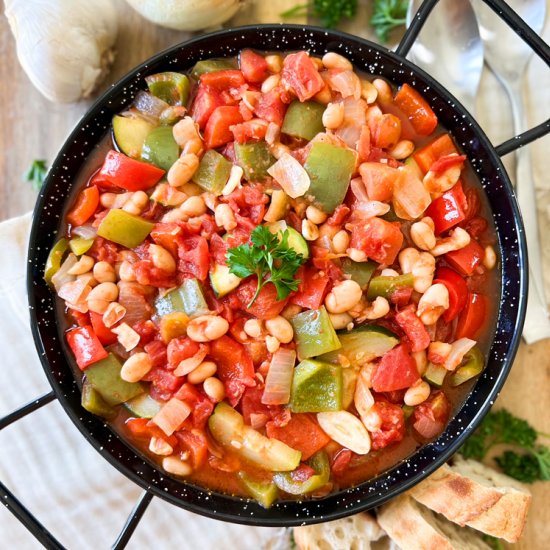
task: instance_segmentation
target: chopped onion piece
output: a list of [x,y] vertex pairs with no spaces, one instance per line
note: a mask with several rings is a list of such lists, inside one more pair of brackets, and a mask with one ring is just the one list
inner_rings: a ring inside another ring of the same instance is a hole
[[350,183],[351,189],[358,201],[363,202],[368,202],[369,200],[365,185],[361,177],[352,178]]
[[141,90],[136,96],[133,103],[135,108],[141,113],[146,116],[158,119],[163,110],[170,106],[166,102],[149,93]]
[[266,379],[264,392],[261,400],[263,404],[270,405],[278,405],[287,404],[290,399],[290,394],[296,357],[296,351],[281,348],[273,355]]
[[57,293],[59,293],[60,290],[65,284],[76,280],[76,276],[68,274],[68,271],[78,262],[78,258],[74,253],[70,253],[59,269],[52,277],[52,283]]
[[395,209],[405,213],[410,220],[421,217],[424,212],[431,202],[430,194],[426,189],[422,181],[408,166],[404,166],[397,169],[400,173],[394,182],[393,199]]
[[75,227],[71,229],[71,234],[75,235],[84,239],[91,239],[96,237],[97,233],[97,228],[95,228],[90,224],[86,224],[81,226]]
[[284,153],[267,171],[281,186],[286,193],[292,198],[296,198],[305,195],[310,186],[310,178],[303,166],[293,157],[289,153]]
[[188,374],[197,368],[203,361],[207,354],[208,350],[207,346],[201,345],[199,351],[193,356],[186,359],[182,360],[173,372],[174,376],[184,376]]
[[176,398],[171,398],[167,403],[163,405],[159,412],[151,419],[166,435],[171,436],[174,432],[180,428],[191,412],[191,408],[184,402]]
[[356,385],[354,396],[354,404],[364,424],[368,414],[375,402],[374,398],[369,388],[366,369],[362,369],[359,374]]
[[458,367],[462,361],[466,353],[472,349],[476,345],[476,341],[466,338],[460,338],[451,344],[451,350],[444,363],[445,369],[452,371]]
[[327,78],[332,89],[340,93],[343,98],[353,97],[358,100],[361,96],[361,82],[356,73],[352,70],[345,70],[338,72],[330,72]]
[[78,279],[66,283],[58,290],[58,296],[65,301],[75,305],[85,301],[87,296],[91,290],[91,287],[82,279]]
[[377,201],[369,201],[365,202],[358,202],[353,210],[354,217],[357,217],[364,220],[370,218],[377,216],[382,216],[388,213],[390,209],[389,204],[383,202]]

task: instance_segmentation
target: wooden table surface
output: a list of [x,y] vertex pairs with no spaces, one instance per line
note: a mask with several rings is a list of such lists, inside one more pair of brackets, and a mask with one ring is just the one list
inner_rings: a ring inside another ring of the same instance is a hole
[[[42,97],[32,86],[17,61],[14,41],[5,17],[0,16],[0,221],[26,212],[33,207],[36,196],[30,185],[22,180],[22,175],[34,159],[43,158],[51,162],[69,132],[90,104],[91,100],[70,104],[53,104]],[[497,404],[528,420],[541,431],[550,433],[550,402],[548,398],[550,385],[550,340],[528,346],[522,343],[511,373]],[[121,0],[115,0],[121,16],[115,64],[100,91],[119,78],[131,68],[157,52],[189,37],[188,33],[173,31],[156,26],[144,20]],[[523,540],[514,547],[523,550],[540,550],[550,547],[550,483],[537,483],[532,486],[533,502]],[[295,4],[295,0],[268,2],[261,1],[251,5],[235,19],[235,24],[276,22],[277,16],[284,8]],[[345,30],[366,36],[367,32],[365,22],[368,15],[367,1],[363,1],[356,22],[345,26]]]

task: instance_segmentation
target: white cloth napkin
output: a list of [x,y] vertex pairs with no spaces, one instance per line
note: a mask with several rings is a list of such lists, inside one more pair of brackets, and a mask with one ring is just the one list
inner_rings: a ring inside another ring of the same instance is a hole
[[[109,548],[115,540],[127,517],[142,491],[114,468],[90,446],[55,401],[0,432],[0,479],[39,519],[67,549],[96,550]],[[0,348],[2,355],[0,385],[0,417],[31,400],[48,392],[50,388],[36,353],[29,326],[25,281],[27,241],[31,214],[0,223]],[[128,546],[132,549],[152,548],[257,550],[282,532],[278,529],[246,527],[212,520],[188,512],[154,497]],[[0,548],[23,550],[42,548],[31,535],[3,505],[0,509]]]

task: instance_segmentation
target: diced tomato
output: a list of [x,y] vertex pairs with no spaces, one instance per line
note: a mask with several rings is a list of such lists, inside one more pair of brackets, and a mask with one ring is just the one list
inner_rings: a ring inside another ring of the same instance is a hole
[[392,147],[399,141],[401,134],[401,122],[399,118],[392,114],[382,114],[381,116],[372,118],[369,122],[369,127],[371,135],[371,141],[373,146],[383,149],[387,149]]
[[149,356],[151,360],[154,367],[161,367],[166,366],[167,362],[167,347],[164,343],[159,340],[154,340],[144,345],[144,350]]
[[96,312],[90,311],[89,314],[92,327],[95,334],[98,338],[102,345],[107,346],[113,344],[117,341],[117,335],[114,333],[104,324],[102,315]]
[[338,205],[332,215],[327,219],[326,224],[333,226],[339,226],[343,224],[349,215],[351,210],[347,205],[343,204]]
[[232,293],[237,296],[240,302],[242,310],[255,316],[260,319],[269,319],[278,315],[284,308],[288,302],[288,298],[281,300],[277,300],[277,291],[275,287],[271,282],[264,285],[252,305],[248,307],[256,292],[257,284],[257,277],[251,277],[240,284],[238,288]]
[[254,113],[260,118],[269,122],[273,122],[279,126],[283,126],[282,125],[287,107],[281,98],[280,91],[276,88],[266,93],[262,93],[257,102],[254,108]]
[[264,391],[263,387],[249,387],[245,388],[240,405],[245,424],[252,425],[252,415],[264,415],[268,419],[272,417],[270,407],[262,403],[261,399]]
[[375,217],[369,219],[365,222],[353,228],[350,247],[363,251],[369,258],[381,264],[389,265],[393,264],[400,250],[403,243],[403,236],[399,224],[395,224],[384,220],[380,218]]
[[395,320],[404,331],[411,344],[411,350],[414,352],[422,351],[428,347],[430,343],[430,337],[423,323],[415,313],[412,308],[405,308],[395,315]]
[[241,144],[251,141],[258,141],[264,139],[267,131],[267,122],[260,119],[253,119],[239,124],[233,125],[230,129],[234,137],[235,142]]
[[150,440],[148,439],[155,437],[160,438],[168,442],[173,448],[177,445],[178,441],[175,436],[168,436],[157,426],[147,418],[130,418],[126,420],[125,425],[133,436],[137,438]]
[[153,340],[158,333],[158,329],[151,319],[141,320],[133,324],[132,327],[140,336],[139,346],[143,346],[147,344]]
[[379,399],[371,408],[371,412],[379,417],[381,423],[380,427],[377,431],[371,432],[372,450],[378,450],[400,441],[404,438],[405,432],[405,423],[404,412],[400,406]]
[[246,80],[251,83],[260,83],[264,81],[268,74],[268,66],[264,56],[260,55],[249,49],[245,49],[241,51],[239,59],[240,63],[240,68]]
[[475,216],[461,225],[469,234],[472,238],[477,239],[481,238],[487,229],[488,225],[487,220],[484,218],[479,216]]
[[446,172],[447,170],[456,166],[462,167],[466,159],[466,155],[458,155],[452,154],[439,157],[431,166],[429,171],[439,174]]
[[411,287],[404,287],[402,288],[398,288],[393,291],[389,297],[389,302],[399,307],[405,307],[411,300],[414,289]]
[[219,147],[233,140],[233,135],[230,129],[231,126],[241,123],[243,119],[238,107],[223,105],[215,108],[207,121],[204,132],[204,138],[205,144],[208,149]]
[[292,480],[298,482],[302,483],[306,481],[316,474],[315,470],[311,467],[305,463],[301,463],[297,468],[290,473]]
[[468,287],[463,277],[453,270],[447,267],[439,267],[436,271],[433,284],[441,283],[445,285],[449,293],[449,308],[443,314],[444,321],[448,323],[456,318],[466,305],[468,297]]
[[226,387],[226,394],[232,407],[238,402],[246,386],[255,386],[255,375],[253,362],[243,345],[237,342],[231,337],[225,335],[220,338],[211,342],[209,355],[217,365],[217,375]]
[[225,104],[219,91],[213,88],[200,84],[198,87],[197,94],[192,104],[191,111],[191,116],[199,126],[203,130],[209,118],[216,108]]
[[178,255],[177,237],[182,233],[182,227],[176,223],[168,223],[160,222],[156,223],[150,235],[154,242],[167,250],[176,258]]
[[253,363],[256,368],[260,366],[262,363],[268,359],[268,355],[267,346],[265,340],[258,340],[250,339],[243,343],[243,344],[247,352],[252,359]]
[[300,284],[298,288],[298,292],[290,298],[290,302],[308,309],[318,309],[323,303],[325,296],[328,291],[328,284],[330,280],[327,275],[319,276],[318,270],[314,268],[301,268],[295,278],[300,280]]
[[171,369],[174,369],[184,360],[194,356],[199,352],[200,347],[198,343],[185,336],[180,336],[175,338],[174,338],[168,343],[166,351],[168,364]]
[[425,99],[411,86],[405,82],[394,97],[394,104],[407,116],[415,130],[421,135],[429,135],[436,129],[438,122],[437,117]]
[[451,189],[447,191],[441,196],[433,200],[425,212],[425,215],[431,218],[434,222],[435,230],[435,234],[439,235],[447,230],[463,221],[466,217],[465,212],[467,205],[466,197],[463,190],[461,181],[458,181]]
[[302,453],[302,460],[306,460],[327,445],[331,439],[320,427],[315,418],[308,414],[292,414],[290,420],[286,426],[282,427],[278,427],[271,421],[266,424],[266,432],[268,437],[278,439],[292,448],[298,450]]
[[87,255],[91,256],[97,261],[106,261],[109,263],[114,264],[118,259],[118,247],[116,244],[101,237],[96,236],[93,243],[91,248],[88,250]]
[[237,88],[245,84],[245,78],[243,74],[240,70],[232,69],[226,69],[202,74],[200,77],[200,83],[205,86],[222,91],[231,88]]
[[329,278],[333,282],[341,281],[343,278],[343,270],[338,266],[328,257],[329,251],[325,248],[319,247],[321,246],[310,245],[311,259],[313,266],[320,271],[323,271]]
[[78,366],[81,370],[85,370],[90,365],[106,358],[108,354],[93,330],[92,326],[88,325],[71,330],[66,333],[67,342],[73,353]]
[[111,149],[107,154],[100,172],[101,176],[107,181],[113,185],[131,191],[145,190],[155,185],[162,177],[165,173],[165,171],[153,165],[130,158],[123,154]]
[[281,84],[296,95],[301,102],[303,102],[315,96],[324,86],[324,82],[316,66],[307,53],[303,51],[296,53],[287,55],[284,60],[282,73]]
[[168,288],[176,286],[176,278],[174,273],[171,273],[155,266],[151,260],[139,260],[132,265],[136,278],[136,280],[139,284],[144,285],[153,286],[159,288]]
[[465,220],[466,222],[477,216],[479,212],[481,204],[479,194],[477,190],[471,187],[467,187],[464,191],[466,197],[465,216],[466,216]]
[[359,166],[359,172],[361,176],[367,192],[368,198],[374,201],[387,201],[391,200],[393,193],[393,185],[399,174],[397,170],[385,164],[377,162],[365,162]]
[[99,191],[97,186],[94,185],[86,188],[80,192],[75,203],[67,215],[67,221],[73,226],[80,226],[87,222],[95,212],[99,204]]
[[178,377],[168,370],[164,368],[153,367],[142,380],[152,382],[150,392],[152,397],[164,401],[168,401],[180,387],[184,380],[182,377]]
[[457,339],[465,337],[475,339],[484,323],[488,309],[487,297],[481,294],[469,292],[467,297],[465,306],[458,318],[455,337]]
[[331,469],[332,473],[337,476],[341,475],[348,469],[351,459],[354,453],[348,449],[343,448],[332,458]]
[[446,133],[438,137],[431,143],[416,151],[413,155],[414,159],[422,172],[425,174],[429,171],[431,166],[440,158],[452,154],[458,154],[458,151],[450,135]]
[[420,436],[425,439],[431,439],[442,432],[448,420],[450,412],[450,404],[447,398],[443,392],[437,391],[432,394],[429,399],[418,405],[414,409],[412,420],[413,427]]
[[182,273],[184,277],[195,277],[201,281],[205,281],[209,273],[210,261],[210,255],[207,240],[201,236],[196,237],[190,237],[184,240],[182,244],[178,247],[178,271]]
[[367,125],[363,125],[361,129],[359,139],[357,143],[357,151],[359,158],[359,162],[365,162],[369,157],[371,149],[371,138],[370,129]]
[[485,253],[482,247],[472,238],[469,244],[461,249],[445,254],[444,256],[444,260],[463,275],[468,276],[472,275],[477,267],[482,263]]
[[188,430],[184,429],[174,433],[174,435],[178,441],[180,448],[183,452],[188,452],[193,468],[196,469],[200,468],[206,463],[208,452],[207,440],[205,434],[199,429]]
[[408,388],[414,384],[420,377],[415,362],[411,356],[408,348],[405,344],[400,344],[385,354],[381,359],[374,373],[372,380],[372,387],[375,392],[388,392]]

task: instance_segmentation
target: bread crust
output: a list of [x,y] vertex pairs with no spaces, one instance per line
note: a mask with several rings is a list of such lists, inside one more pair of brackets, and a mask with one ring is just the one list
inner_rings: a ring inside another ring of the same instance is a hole
[[[425,480],[410,490],[410,494],[419,502],[430,509],[443,515],[449,520],[462,526],[469,526],[486,534],[512,542],[517,542],[521,536],[525,523],[531,496],[526,489],[520,490],[511,486],[518,484],[510,479],[510,483],[504,483],[507,479],[498,473],[502,486],[487,486],[468,474],[467,466],[474,464],[469,461],[463,461],[456,467],[444,465]],[[494,474],[493,470],[475,463],[476,473],[485,472],[489,480]]]

